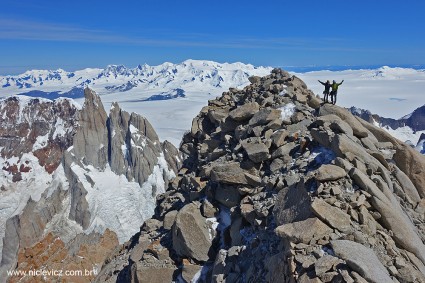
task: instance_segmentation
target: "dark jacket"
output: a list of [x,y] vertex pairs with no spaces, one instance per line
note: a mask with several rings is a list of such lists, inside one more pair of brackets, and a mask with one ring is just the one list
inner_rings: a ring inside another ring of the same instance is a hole
[[325,86],[324,94],[325,93],[329,93],[329,91],[331,87],[331,83],[329,82],[327,82],[325,83],[319,80],[319,84],[320,83],[324,86]]

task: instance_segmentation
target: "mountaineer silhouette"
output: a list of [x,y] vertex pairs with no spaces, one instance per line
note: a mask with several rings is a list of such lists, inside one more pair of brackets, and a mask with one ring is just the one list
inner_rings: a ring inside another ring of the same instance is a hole
[[330,93],[331,84],[329,80],[326,81],[326,83],[322,82],[323,81],[318,80],[325,88],[323,92],[324,96],[324,102],[328,103],[328,97]]

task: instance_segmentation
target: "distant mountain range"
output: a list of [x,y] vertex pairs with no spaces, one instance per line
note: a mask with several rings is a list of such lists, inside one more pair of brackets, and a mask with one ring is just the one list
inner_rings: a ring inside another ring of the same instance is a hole
[[[2,94],[23,94],[34,97],[41,97],[53,99],[63,96],[81,99],[84,95],[83,89],[88,86],[101,94],[134,91],[150,91],[157,90],[161,96],[151,98],[152,101],[157,98],[161,100],[182,97],[182,90],[200,90],[219,89],[223,91],[231,87],[242,87],[248,83],[248,77],[255,75],[265,75],[271,72],[272,67],[255,67],[249,64],[237,63],[218,63],[210,61],[187,60],[181,63],[175,64],[167,62],[157,66],[140,65],[135,68],[128,68],[122,65],[110,65],[103,69],[87,69],[71,72],[60,69],[56,70],[32,70],[16,76],[0,76],[0,89]],[[179,95],[163,95],[166,91],[176,92],[180,88]]]

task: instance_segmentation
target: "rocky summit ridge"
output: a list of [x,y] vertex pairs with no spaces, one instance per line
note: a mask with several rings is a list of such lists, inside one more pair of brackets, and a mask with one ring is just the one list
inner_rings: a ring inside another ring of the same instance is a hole
[[274,69],[269,76],[261,77],[250,77],[251,84],[243,89],[231,89],[207,104],[193,121],[191,130],[183,137],[180,150],[184,156],[183,164],[165,192],[158,196],[154,216],[145,222],[138,233],[107,257],[95,282],[356,282],[425,282],[425,157],[407,145],[392,137],[385,131],[353,115],[344,108],[324,103],[309,90],[302,80],[280,69]]

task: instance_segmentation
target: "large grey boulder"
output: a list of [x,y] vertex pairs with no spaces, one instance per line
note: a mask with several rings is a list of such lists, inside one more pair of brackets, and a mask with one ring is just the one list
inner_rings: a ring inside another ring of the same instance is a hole
[[335,255],[346,261],[349,267],[360,274],[364,278],[369,282],[378,283],[384,283],[393,282],[387,270],[379,260],[375,253],[370,249],[358,243],[352,241],[346,240],[335,240],[330,242],[331,244]]
[[267,146],[264,143],[260,142],[258,143],[254,142],[248,143],[250,142],[244,142],[243,141],[242,146],[245,150],[250,160],[256,163],[259,163],[268,159],[269,157],[269,150]]
[[285,140],[289,134],[289,132],[285,130],[278,130],[272,134],[270,138],[274,146],[278,147],[282,146],[285,142]]
[[376,170],[381,167],[383,167],[379,161],[375,158],[370,155],[363,146],[357,143],[353,138],[348,136],[344,134],[338,134],[332,138],[332,140],[329,146],[336,153],[338,157],[345,158],[351,161],[355,158],[361,160],[364,164],[368,164],[370,168]]
[[173,282],[174,274],[178,268],[168,260],[158,260],[153,257],[149,257],[151,258],[135,263],[135,280],[130,282],[147,283],[152,283]]
[[370,200],[372,205],[382,216],[381,222],[385,228],[393,231],[394,239],[397,244],[416,255],[423,262],[425,262],[425,246],[419,236],[416,228],[402,209],[392,192],[387,188],[383,191],[371,180],[362,172],[356,168],[352,168],[349,173],[353,180],[358,184],[360,188],[372,195]]
[[412,182],[406,174],[398,168],[399,167],[394,166],[395,177],[396,177],[402,188],[404,192],[409,198],[412,202],[413,200],[413,205],[415,205],[420,202],[421,198],[416,188]]
[[265,125],[272,121],[277,119],[280,118],[281,112],[280,110],[271,108],[264,108],[257,112],[249,121],[249,125],[252,126],[258,126]]
[[350,136],[354,135],[353,134],[353,130],[350,126],[349,124],[348,124],[338,116],[334,114],[329,114],[322,116],[318,117],[315,123],[320,126],[324,126],[328,127],[334,132],[338,134],[339,133],[344,133]]
[[215,165],[211,170],[211,180],[217,182],[226,184],[243,185],[258,185],[262,180],[257,176],[253,175],[241,168],[239,162],[225,162],[227,163],[219,164]]
[[381,128],[379,128],[366,121],[359,117],[355,116],[355,117],[368,131],[372,133],[375,138],[380,142],[388,142],[394,145],[398,145],[402,142],[398,140],[385,130]]
[[173,226],[172,233],[173,248],[179,256],[187,257],[195,259],[199,261],[206,261],[210,258],[208,254],[212,243],[212,239],[205,219],[201,214],[199,208],[196,204],[190,203],[182,208],[177,215]]
[[418,191],[419,195],[423,198],[425,197],[425,156],[421,154],[417,151],[409,146],[405,144],[401,144],[396,147],[396,152],[393,157],[396,164],[409,178],[411,180]]
[[257,102],[251,102],[253,103],[248,103],[244,104],[229,112],[229,117],[236,121],[244,121],[250,119],[259,110],[259,106]]
[[283,238],[287,239],[295,243],[301,243],[308,244],[313,239],[319,239],[333,232],[333,230],[317,218],[309,218],[302,221],[284,224],[279,226],[275,229],[276,234]]
[[274,151],[273,152],[271,156],[273,160],[274,159],[279,158],[279,157],[290,156],[292,152],[297,146],[297,144],[292,142],[290,142],[281,146]]

